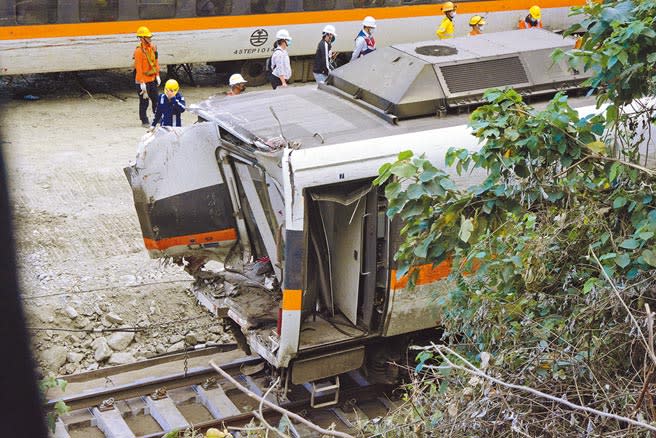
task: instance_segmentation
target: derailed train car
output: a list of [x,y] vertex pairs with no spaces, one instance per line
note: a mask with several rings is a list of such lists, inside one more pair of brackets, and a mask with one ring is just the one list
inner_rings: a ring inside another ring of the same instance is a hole
[[[125,170],[133,190],[145,244],[152,257],[174,257],[197,277],[194,290],[199,301],[218,316],[227,317],[237,324],[249,348],[267,360],[289,382],[297,384],[327,378],[365,366],[371,378],[389,378],[388,360],[399,358],[409,338],[440,325],[440,311],[435,297],[448,291],[449,263],[420,266],[416,289],[408,289],[406,277],[397,278],[393,256],[398,247],[401,221],[387,219],[384,190],[371,184],[382,164],[393,161],[400,151],[411,149],[453,175],[454,181],[463,188],[481,180],[482,174],[457,175],[443,160],[449,147],[476,149],[480,147],[466,126],[468,109],[479,103],[485,88],[512,86],[531,98],[578,87],[585,77],[549,57],[553,49],[573,47],[574,41],[543,30],[501,32],[475,37],[397,45],[380,50],[335,71],[326,84],[249,93],[233,97],[213,97],[191,108],[201,122],[185,128],[161,129],[141,141],[136,162]],[[227,270],[214,273],[206,262],[219,259]]]

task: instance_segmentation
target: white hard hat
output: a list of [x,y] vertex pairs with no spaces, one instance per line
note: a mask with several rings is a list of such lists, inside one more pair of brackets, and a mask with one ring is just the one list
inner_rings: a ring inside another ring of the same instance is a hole
[[289,33],[286,29],[280,29],[276,34],[276,40],[281,40],[283,39],[288,40],[292,40],[292,39]]
[[243,77],[241,74],[237,73],[232,75],[231,75],[229,79],[229,86],[234,86],[234,85],[247,83],[247,82]]
[[325,34],[331,34],[335,36],[337,36],[335,27],[332,25],[326,25],[323,30],[322,32]]
[[367,27],[376,28],[376,21],[374,17],[370,16],[366,16],[363,21],[362,24],[363,27]]

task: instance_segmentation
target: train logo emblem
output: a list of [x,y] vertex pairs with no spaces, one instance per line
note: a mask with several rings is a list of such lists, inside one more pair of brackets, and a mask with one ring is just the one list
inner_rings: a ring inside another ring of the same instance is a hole
[[257,47],[261,46],[267,42],[268,38],[268,32],[264,29],[257,29],[251,34],[250,39],[250,43],[252,46]]

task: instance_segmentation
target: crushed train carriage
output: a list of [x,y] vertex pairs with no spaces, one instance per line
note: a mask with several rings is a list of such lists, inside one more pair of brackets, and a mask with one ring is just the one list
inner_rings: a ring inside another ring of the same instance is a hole
[[[393,161],[400,151],[411,149],[451,174],[457,185],[464,188],[482,179],[482,174],[459,175],[444,163],[445,152],[452,146],[474,150],[480,147],[466,125],[468,108],[479,103],[486,88],[512,86],[529,97],[579,87],[585,76],[550,58],[553,49],[573,47],[574,41],[544,30],[503,32],[436,43],[432,41],[387,47],[334,71],[325,84],[243,94],[229,99],[217,96],[192,107],[201,122],[185,128],[162,129],[141,141],[136,162],[126,169],[146,245],[152,257],[172,257],[184,262],[197,279],[194,290],[198,300],[216,315],[232,319],[239,326],[250,348],[282,372],[291,383],[303,383],[333,376],[365,366],[372,377],[388,378],[387,360],[399,357],[408,336],[439,325],[440,313],[434,297],[447,292],[449,263],[421,266],[416,289],[409,290],[406,278],[397,278],[393,256],[400,242],[401,221],[387,219],[384,190],[371,184],[382,164]],[[208,260],[220,260],[228,269],[217,274],[203,266]]]

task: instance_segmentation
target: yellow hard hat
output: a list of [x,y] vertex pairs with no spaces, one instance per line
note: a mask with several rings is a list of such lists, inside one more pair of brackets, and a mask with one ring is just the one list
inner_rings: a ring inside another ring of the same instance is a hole
[[220,431],[219,429],[215,428],[210,428],[206,430],[205,438],[230,438],[233,436],[232,435],[226,432]]
[[145,26],[142,26],[138,28],[137,33],[137,37],[152,37],[152,34],[150,30]]
[[540,20],[541,18],[541,10],[539,6],[535,5],[531,7],[530,6],[529,12],[531,16],[532,17],[536,20]]
[[445,12],[454,11],[457,7],[453,2],[449,1],[446,1],[442,6],[442,11]]
[[473,26],[478,25],[484,25],[486,24],[485,20],[482,16],[476,15],[475,15],[470,19],[469,24],[469,25]]
[[168,90],[176,92],[179,90],[179,86],[178,82],[174,79],[169,79],[165,84],[165,90]]

